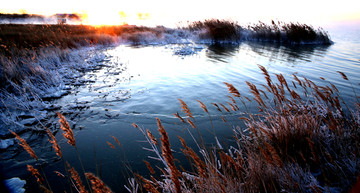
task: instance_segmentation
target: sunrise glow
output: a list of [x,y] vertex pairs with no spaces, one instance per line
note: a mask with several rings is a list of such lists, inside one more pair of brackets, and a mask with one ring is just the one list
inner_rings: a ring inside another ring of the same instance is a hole
[[221,4],[204,1],[196,1],[186,0],[175,3],[163,0],[143,1],[125,1],[105,0],[96,3],[92,2],[63,0],[58,2],[52,2],[39,0],[28,1],[24,0],[9,1],[2,5],[0,9],[1,13],[23,13],[49,15],[60,13],[75,13],[80,14],[84,17],[82,23],[93,25],[120,25],[124,24],[147,25],[174,25],[178,22],[182,22],[207,19],[208,18],[230,19],[242,22],[254,22],[260,20],[264,21],[269,20],[294,21],[318,24],[330,22],[353,21],[360,20],[360,2],[352,0],[344,0],[340,4],[322,0],[318,1],[308,0],[290,3],[284,0],[278,0],[268,1],[258,0],[242,2],[231,0],[224,0]]

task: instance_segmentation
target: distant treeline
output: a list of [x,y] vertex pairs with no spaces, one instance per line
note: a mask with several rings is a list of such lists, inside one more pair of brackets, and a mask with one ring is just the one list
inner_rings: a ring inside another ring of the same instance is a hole
[[[5,20],[3,19],[12,20],[30,19],[44,19],[48,17],[48,16],[41,15],[35,14],[8,14],[0,13],[0,20]],[[66,14],[56,14],[49,17],[65,18],[75,20],[81,20],[81,16],[78,14],[70,14],[64,13]]]
[[44,19],[45,16],[34,14],[6,14],[0,13],[0,20],[5,19],[11,19],[9,20],[15,19],[13,20],[20,19]]

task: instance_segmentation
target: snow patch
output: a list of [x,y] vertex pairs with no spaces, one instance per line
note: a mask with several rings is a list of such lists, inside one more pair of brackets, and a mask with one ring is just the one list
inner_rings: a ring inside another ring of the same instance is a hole
[[12,138],[13,139],[0,139],[0,149],[6,149],[11,146],[14,145],[14,141],[16,141]]
[[26,183],[26,181],[24,180],[19,179],[21,178],[15,177],[14,178],[8,179],[4,181],[5,183],[5,184],[10,192],[11,193],[24,193],[25,191],[25,189],[23,188]]
[[177,55],[184,56],[197,54],[203,50],[204,48],[205,47],[193,44],[187,44],[173,48],[174,50],[174,55]]

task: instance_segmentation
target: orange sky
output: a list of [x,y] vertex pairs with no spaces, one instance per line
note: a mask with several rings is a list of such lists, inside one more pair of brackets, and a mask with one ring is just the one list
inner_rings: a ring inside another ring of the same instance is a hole
[[143,0],[133,1],[111,0],[101,0],[96,2],[92,1],[78,0],[45,1],[43,0],[12,0],[4,2],[0,8],[1,13],[16,13],[23,12],[50,15],[57,13],[77,13],[86,14],[88,17],[85,23],[98,25],[103,24],[110,24],[115,25],[124,23],[146,25],[174,25],[180,21],[184,22],[209,18],[232,19],[241,22],[254,22],[258,20],[267,21],[274,19],[275,20],[299,22],[313,24],[313,25],[335,22],[360,20],[360,1],[350,0],[333,1],[325,0],[304,0],[300,1],[278,0],[253,0],[249,1],[233,0],[209,1],[201,0],[181,0],[177,1],[161,0]]

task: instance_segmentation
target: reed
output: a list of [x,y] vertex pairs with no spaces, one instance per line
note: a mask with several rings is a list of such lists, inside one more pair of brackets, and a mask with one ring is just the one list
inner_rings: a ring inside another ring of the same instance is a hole
[[[352,111],[344,112],[343,107],[346,101],[340,101],[340,93],[333,84],[322,86],[317,85],[309,79],[294,76],[293,86],[292,88],[282,74],[276,74],[277,82],[272,80],[265,67],[259,66],[267,81],[266,92],[259,89],[252,83],[246,82],[254,98],[237,97],[231,100],[230,106],[236,104],[238,100],[245,100],[256,101],[259,108],[260,114],[249,113],[239,119],[245,122],[247,134],[244,134],[243,128],[238,127],[234,129],[237,148],[232,147],[227,150],[223,149],[219,143],[213,150],[207,151],[200,148],[200,155],[188,147],[184,139],[179,137],[181,143],[183,147],[182,151],[196,169],[191,171],[184,170],[180,178],[176,178],[181,185],[181,189],[185,192],[277,192],[285,191],[290,192],[322,192],[334,187],[346,191],[350,189],[360,171],[360,167],[352,167],[360,162],[358,158],[360,153],[358,136],[360,131],[358,111]],[[149,180],[141,177],[141,181],[148,185],[159,184],[155,190],[160,191],[168,190],[166,184],[166,178],[153,179],[153,177]],[[159,129],[164,137],[166,132],[158,121]],[[218,111],[222,112],[217,103],[212,103]],[[188,109],[188,107],[181,103],[181,109]],[[200,103],[200,107],[206,112],[204,108],[205,104]],[[168,137],[162,139],[169,145]],[[229,93],[233,94],[233,89],[229,89]],[[346,75],[341,73],[345,81]],[[175,192],[175,188],[168,191]],[[226,111],[225,106],[219,103]],[[297,93],[304,92],[301,96]],[[170,152],[170,148],[165,151]]]
[[173,114],[173,115],[179,119],[182,123],[185,123],[185,120],[180,116],[178,112]]
[[46,130],[48,134],[48,136],[52,139],[50,140],[49,138],[49,142],[52,144],[57,156],[59,156],[61,158],[63,157],[62,154],[59,144],[58,144],[56,139],[54,135],[52,133],[47,127]]
[[225,82],[224,83],[228,88],[229,93],[230,93],[235,97],[240,97],[240,93],[239,92],[232,84]]
[[193,22],[189,24],[188,28],[193,31],[197,30],[201,30],[205,29],[206,31],[202,38],[208,38],[212,40],[216,43],[230,41],[236,41],[240,39],[240,35],[239,31],[241,30],[241,26],[240,26],[235,22],[227,20],[210,19],[203,21],[199,21]]
[[73,132],[69,125],[69,124],[66,119],[61,113],[57,112],[57,116],[59,117],[60,128],[64,131],[63,134],[63,136],[69,141],[67,141],[71,146],[76,147],[76,140],[75,140]]
[[118,145],[118,146],[122,146],[121,145],[119,141],[115,136],[111,136],[116,142]]
[[23,147],[25,151],[26,150],[28,152],[31,157],[38,161],[38,157],[36,155],[34,150],[30,147],[26,141],[14,132],[10,130],[9,130],[15,137],[19,142],[19,145]]
[[[42,177],[38,171],[38,170],[34,168],[30,165],[27,165],[27,169],[31,172],[33,176],[35,176],[40,187],[44,192],[52,192],[51,187],[42,168],[41,164],[40,167],[40,168],[45,178],[42,178]],[[29,155],[33,158],[38,162],[39,162],[39,160],[35,153],[35,151],[30,147],[26,141],[14,132],[10,130],[9,130],[15,137],[19,142],[19,145],[23,147],[29,154]],[[46,183],[47,187],[43,185],[44,180]]]
[[38,183],[43,184],[44,180],[44,179],[40,174],[37,169],[36,169],[32,166],[31,165],[27,165],[27,170],[32,173],[32,174],[36,179]]
[[158,141],[157,140],[149,130],[147,128],[146,132],[148,136],[151,140],[153,144],[158,145]]
[[194,119],[194,118],[190,110],[187,105],[183,100],[179,99],[177,100],[180,102],[182,111],[189,117]]
[[105,142],[111,147],[109,148],[115,149],[115,146],[111,143],[107,141]]
[[71,177],[76,183],[76,186],[78,190],[78,192],[83,193],[88,193],[88,192],[83,184],[77,171],[72,167],[71,167],[69,163],[67,163],[67,166],[69,173],[70,171]]
[[[74,147],[76,151],[77,156],[79,161],[84,175],[85,175],[85,171],[78,149],[76,145],[76,141],[74,136],[73,131],[70,127],[70,126],[66,119],[61,113],[57,112],[57,115],[59,119],[60,127],[64,132],[62,133],[65,139],[66,138],[68,140],[67,143]],[[86,179],[87,184],[90,189],[90,184],[88,180]],[[110,145],[115,148],[112,144]],[[91,190],[90,191],[91,193]]]
[[179,179],[180,176],[181,178],[181,174],[176,167],[174,162],[174,158],[171,151],[169,139],[167,133],[161,123],[160,119],[156,118],[158,126],[159,133],[160,133],[162,137],[160,139],[162,143],[162,149],[161,147],[162,152],[162,156],[163,156],[171,172],[171,179],[174,184],[175,190],[178,193],[182,192],[181,191],[181,185]]
[[91,173],[85,173],[86,178],[90,180],[92,185],[92,190],[97,193],[110,193],[112,192],[110,188],[105,185],[105,183],[93,174]]
[[[135,175],[146,191],[153,192],[286,192],[324,192],[335,188],[345,192],[349,190],[360,172],[359,161],[360,151],[359,146],[360,124],[359,110],[356,102],[353,109],[342,100],[341,94],[335,85],[322,78],[324,84],[318,85],[306,78],[293,75],[292,85],[282,74],[275,74],[274,80],[263,66],[259,66],[267,82],[262,91],[259,86],[249,82],[244,82],[248,87],[252,97],[242,97],[233,84],[224,83],[231,95],[226,97],[231,101],[226,103],[233,111],[221,103],[212,103],[213,107],[222,114],[221,119],[227,123],[226,116],[240,109],[235,105],[239,102],[255,101],[259,109],[257,113],[248,112],[238,119],[244,122],[244,128],[237,127],[233,128],[235,145],[223,149],[215,135],[215,148],[205,147],[203,140],[199,146],[189,129],[189,133],[196,144],[199,151],[197,152],[187,145],[184,138],[178,137],[183,147],[182,151],[194,169],[189,171],[185,169],[180,172],[171,148],[169,136],[159,118],[156,118],[161,144],[161,149],[159,149],[158,141],[148,129],[144,129],[133,123],[132,125],[141,131],[151,147],[150,151],[156,154],[156,159],[163,163],[164,167],[157,167],[163,174],[158,176],[149,162],[144,161],[151,175],[149,180],[140,175]],[[73,132],[64,116],[58,113],[60,127],[64,132],[63,134],[69,144],[77,149]],[[195,118],[184,101],[179,99],[181,109],[186,115],[185,120],[177,113],[173,115],[184,123],[189,123],[191,127],[198,129]],[[84,173],[91,182],[93,192],[108,192],[112,191],[99,178],[90,173],[86,173],[83,168]],[[26,141],[10,130],[24,148],[34,159],[39,160]],[[80,192],[87,190],[78,181],[80,176],[68,165],[69,171]],[[55,138],[48,129],[49,140],[58,156],[62,157],[60,149]],[[203,102],[197,100],[202,110],[208,114],[211,122],[209,110]],[[345,73],[338,72],[346,82],[350,80]],[[34,168],[30,170],[37,179],[41,179]],[[116,137],[112,136],[116,143],[120,144]],[[107,141],[112,148],[116,147]],[[132,187],[137,187],[133,181]]]

